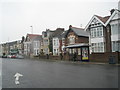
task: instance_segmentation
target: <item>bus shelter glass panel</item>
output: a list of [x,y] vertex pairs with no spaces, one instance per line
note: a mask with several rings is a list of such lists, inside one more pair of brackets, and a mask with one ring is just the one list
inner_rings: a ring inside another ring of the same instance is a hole
[[82,47],[82,60],[88,60],[89,59],[88,56],[88,47]]

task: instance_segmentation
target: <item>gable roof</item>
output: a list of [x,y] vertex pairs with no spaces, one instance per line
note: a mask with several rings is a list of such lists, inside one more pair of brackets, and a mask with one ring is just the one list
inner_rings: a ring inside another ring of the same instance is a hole
[[81,36],[89,37],[89,36],[88,32],[84,31],[84,29],[82,28],[71,27],[72,30],[74,31],[76,35]]
[[94,18],[95,18],[100,22],[102,23],[100,24],[104,24],[102,25],[107,26],[108,24],[116,14],[119,14],[118,16],[120,16],[120,11],[120,10],[116,9],[112,9],[113,11],[113,13],[109,16],[102,17],[97,15],[94,15],[86,26],[85,28],[85,32],[89,26]]
[[34,40],[38,40],[42,41],[42,35],[38,35],[40,36],[36,36],[34,39]]
[[120,16],[120,11],[120,10],[116,9],[114,9],[114,11],[110,17],[105,24],[106,27],[107,25],[112,19],[116,14],[119,14],[118,16]]
[[17,41],[11,41],[13,42],[9,42],[7,43],[11,46],[17,44]]
[[110,17],[111,16],[100,17],[102,16],[94,15],[98,18],[105,24],[106,22]]
[[61,38],[65,38],[66,34],[67,34],[68,30],[65,31],[61,34]]
[[86,26],[85,28],[85,32],[91,23],[92,23],[93,19],[95,19],[99,21],[104,27],[105,25],[105,24],[110,17],[111,16],[100,17],[102,16],[94,15]]
[[60,37],[63,32],[64,32],[64,28],[57,28],[53,33],[52,37]]
[[70,30],[71,30],[78,36],[89,37],[89,33],[84,30],[83,28],[71,27],[70,28],[67,32],[66,35],[66,37]]
[[30,40],[35,40],[33,39],[37,40],[41,39],[42,36],[38,34],[27,34],[26,38],[27,37],[29,37]]

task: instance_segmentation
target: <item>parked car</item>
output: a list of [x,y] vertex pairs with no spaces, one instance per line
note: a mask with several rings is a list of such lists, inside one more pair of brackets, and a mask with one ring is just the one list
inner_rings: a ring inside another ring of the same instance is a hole
[[7,56],[5,55],[3,55],[2,58],[7,58]]
[[7,55],[4,53],[3,52],[2,58],[7,58]]
[[11,58],[12,55],[8,55],[7,58]]
[[2,55],[0,55],[0,58],[2,58]]
[[25,58],[23,56],[18,54],[17,56],[16,54],[16,58],[21,59]]
[[12,55],[11,58],[16,58],[16,55]]

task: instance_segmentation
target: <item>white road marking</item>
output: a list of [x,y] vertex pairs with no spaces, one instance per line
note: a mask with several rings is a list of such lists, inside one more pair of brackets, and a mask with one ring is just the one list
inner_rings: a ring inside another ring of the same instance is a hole
[[15,83],[16,85],[20,84],[19,79],[19,77],[22,77],[23,75],[19,73],[17,73],[14,75],[15,79]]

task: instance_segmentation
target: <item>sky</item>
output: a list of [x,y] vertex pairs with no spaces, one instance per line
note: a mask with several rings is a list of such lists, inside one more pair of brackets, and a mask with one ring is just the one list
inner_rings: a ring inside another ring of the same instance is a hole
[[21,40],[22,36],[26,36],[27,33],[32,33],[32,28],[29,26],[33,26],[33,34],[42,34],[42,31],[44,31],[47,29],[54,30],[57,28],[65,28],[65,30],[67,30],[70,24],[71,25],[75,27],[80,27],[84,28],[90,20],[91,19],[93,15],[106,16],[110,15],[110,10],[114,8],[118,9],[118,1],[120,0],[0,0],[0,43],[3,43],[17,40]]

